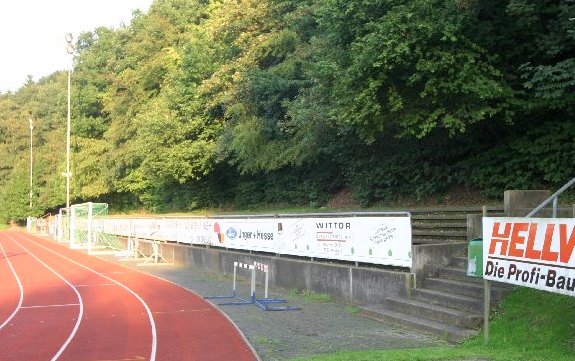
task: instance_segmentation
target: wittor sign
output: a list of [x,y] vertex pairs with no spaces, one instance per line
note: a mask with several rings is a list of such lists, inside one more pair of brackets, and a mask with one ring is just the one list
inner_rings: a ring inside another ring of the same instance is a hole
[[520,218],[483,218],[483,274],[485,279],[529,287],[566,295],[575,296],[575,219],[542,219]]

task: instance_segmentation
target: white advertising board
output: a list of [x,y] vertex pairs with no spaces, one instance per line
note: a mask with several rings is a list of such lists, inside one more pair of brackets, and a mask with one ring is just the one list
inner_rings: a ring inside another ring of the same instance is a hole
[[280,240],[277,248],[282,253],[302,256],[391,265],[411,267],[411,226],[409,217],[349,217],[345,218],[313,218],[281,219],[282,225],[282,230],[279,235]]
[[485,279],[539,289],[571,296],[575,296],[575,219],[496,218],[483,218],[483,274]]
[[189,218],[142,219],[110,218],[105,220],[104,229],[106,233],[157,240],[163,240],[189,244],[207,245],[235,249],[258,251],[278,254],[330,259],[407,267],[412,266],[411,247],[411,221],[408,213],[404,216],[390,216],[293,218],[289,217],[267,218]]

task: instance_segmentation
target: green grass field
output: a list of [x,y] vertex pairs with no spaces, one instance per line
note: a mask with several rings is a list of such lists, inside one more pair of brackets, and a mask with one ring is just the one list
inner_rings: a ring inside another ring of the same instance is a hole
[[488,345],[484,345],[483,332],[461,344],[450,347],[444,347],[381,351],[344,352],[302,359],[296,361],[424,361],[438,360],[461,361],[537,361],[541,360],[552,361],[560,361],[575,360],[575,298],[526,288],[518,288],[505,297],[498,308],[492,312],[490,323],[490,339]]

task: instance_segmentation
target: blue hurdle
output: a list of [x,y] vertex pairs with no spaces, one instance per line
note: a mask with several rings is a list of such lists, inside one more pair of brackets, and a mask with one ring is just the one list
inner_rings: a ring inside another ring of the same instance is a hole
[[[221,306],[233,306],[253,304],[265,311],[280,311],[297,310],[301,309],[300,307],[286,306],[273,307],[269,305],[271,304],[287,303],[287,299],[271,298],[268,297],[268,289],[269,277],[268,279],[269,266],[265,264],[257,262],[253,262],[253,264],[234,262],[232,294],[227,296],[208,296],[203,298],[208,299],[220,300],[231,299],[237,301],[223,302],[217,304]],[[246,299],[242,298],[237,295],[236,283],[237,271],[238,268],[251,270],[250,298]],[[256,271],[260,271],[264,273],[265,278],[264,285],[264,298],[259,300],[256,296]]]
[[208,296],[203,298],[208,299],[213,299],[217,300],[222,299],[236,299],[239,301],[232,302],[218,303],[218,305],[241,305],[252,304],[251,300],[247,300],[240,297],[237,294],[236,286],[237,270],[238,266],[240,268],[252,270],[251,294],[255,294],[255,283],[253,282],[254,276],[254,265],[245,264],[245,263],[234,262],[233,277],[232,294],[228,296],[222,295],[224,296]]

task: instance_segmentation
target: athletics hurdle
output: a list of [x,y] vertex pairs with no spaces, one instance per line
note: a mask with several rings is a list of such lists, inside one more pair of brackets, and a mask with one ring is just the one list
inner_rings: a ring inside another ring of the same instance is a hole
[[140,254],[145,257],[144,253],[139,252],[139,241],[135,235],[135,232],[130,232],[126,241],[126,250],[119,251],[115,253],[116,257],[123,261],[137,260]]
[[[253,261],[253,264],[234,262],[232,294],[228,296],[208,296],[203,298],[208,299],[213,299],[217,300],[228,299],[235,299],[236,301],[217,303],[222,306],[229,305],[244,305],[253,304],[265,311],[278,311],[299,310],[301,307],[288,306],[272,307],[268,304],[288,303],[286,299],[268,298],[268,289],[269,277],[268,279],[269,266],[265,264]],[[237,295],[236,282],[238,268],[251,270],[250,295],[250,300],[242,298]],[[259,300],[256,296],[256,271],[260,271],[264,273],[265,277],[264,286],[264,298]]]
[[[280,306],[272,307],[268,304],[288,303],[286,299],[268,298],[268,285],[269,277],[268,279],[269,265],[257,262],[254,262],[254,269],[252,278],[254,286],[254,291],[252,294],[252,299],[253,303],[261,309],[267,311],[278,311],[299,310],[301,307],[289,306]],[[264,299],[259,299],[255,297],[255,275],[256,269],[264,273],[265,280],[264,283]]]
[[238,262],[234,262],[232,290],[232,294],[228,296],[225,295],[221,296],[208,296],[203,298],[208,299],[214,299],[218,300],[225,299],[235,299],[238,301],[232,302],[218,303],[218,305],[243,305],[252,304],[251,300],[247,300],[240,297],[238,297],[236,288],[237,270],[238,268],[251,270],[251,286],[250,293],[251,295],[255,294],[255,278],[254,265],[247,264]]
[[[144,262],[138,263],[137,266],[154,265],[167,265],[171,264],[163,257],[160,246],[160,241],[156,240],[140,240],[136,239],[136,247],[138,253],[144,255]],[[139,251],[139,242],[145,242],[151,244],[151,254],[147,256],[143,254],[143,253]]]
[[[137,263],[137,266],[158,265],[170,265],[172,264],[165,259],[162,254],[159,240],[145,239],[141,239],[135,236],[135,231],[128,236],[127,243],[127,250],[116,252],[115,255],[122,261],[144,260],[143,262]],[[140,243],[146,243],[150,245],[150,253],[147,254],[140,250]]]

